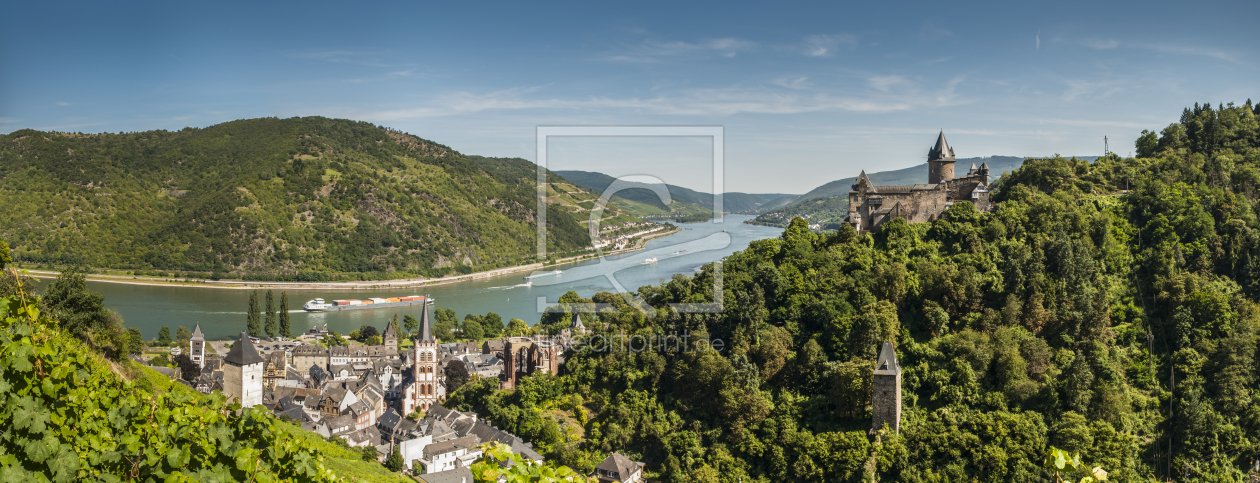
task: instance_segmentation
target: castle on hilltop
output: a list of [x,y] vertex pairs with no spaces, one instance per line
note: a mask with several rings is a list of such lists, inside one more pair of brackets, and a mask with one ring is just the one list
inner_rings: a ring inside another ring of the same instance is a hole
[[979,211],[989,211],[992,206],[988,198],[989,168],[985,162],[978,169],[973,163],[968,173],[960,177],[955,176],[955,153],[946,141],[942,130],[936,143],[928,152],[928,183],[909,186],[875,186],[863,170],[853,185],[849,195],[849,205],[846,223],[851,223],[860,234],[875,231],[883,224],[898,217],[912,223],[932,221],[938,218],[948,206],[957,201],[971,201]]

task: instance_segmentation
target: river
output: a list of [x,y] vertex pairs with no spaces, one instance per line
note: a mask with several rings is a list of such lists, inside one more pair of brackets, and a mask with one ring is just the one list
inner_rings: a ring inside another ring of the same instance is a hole
[[[381,326],[395,314],[419,316],[419,307],[319,313],[301,311],[302,304],[317,297],[329,300],[413,295],[428,295],[436,299],[436,307],[453,309],[461,320],[465,314],[495,312],[506,321],[519,317],[531,325],[539,320],[540,305],[554,304],[563,293],[572,290],[587,298],[600,291],[618,291],[614,281],[626,291],[636,291],[639,287],[662,283],[676,274],[693,275],[696,268],[746,248],[750,241],[780,236],[782,229],[744,224],[753,216],[729,215],[720,223],[709,222],[682,224],[683,231],[649,241],[643,250],[559,267],[561,274],[524,280],[524,273],[419,288],[375,290],[287,290],[291,317],[291,329],[295,335],[326,324],[329,329],[345,334],[364,325]],[[146,339],[155,337],[162,326],[192,328],[199,323],[208,339],[227,339],[245,330],[249,291],[180,286],[151,286],[89,281],[88,286],[105,297],[105,306],[121,314],[126,326],[139,328]],[[259,292],[260,306],[266,301],[264,290]],[[274,297],[278,307],[281,291],[274,290]],[[657,263],[645,264],[646,258],[657,258]]]

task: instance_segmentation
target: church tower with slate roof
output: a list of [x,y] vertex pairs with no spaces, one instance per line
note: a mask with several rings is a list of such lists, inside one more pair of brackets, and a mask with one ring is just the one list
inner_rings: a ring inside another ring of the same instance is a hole
[[414,345],[413,362],[410,385],[404,391],[403,403],[403,415],[418,411],[427,411],[434,405],[439,403],[445,399],[444,375],[439,360],[437,342],[433,334],[431,320],[429,314],[431,302],[426,298],[420,320],[420,334]]
[[899,425],[901,413],[901,371],[892,342],[885,342],[876,362],[872,390],[872,399],[873,413],[871,435],[881,430],[886,422],[891,431],[899,434]]
[[264,359],[260,356],[246,332],[242,332],[223,360],[224,379],[223,384],[223,393],[230,403],[233,399],[238,401],[243,409],[262,404]]
[[198,365],[198,367],[204,369],[205,363],[205,339],[198,323],[189,340],[189,356],[192,361]]

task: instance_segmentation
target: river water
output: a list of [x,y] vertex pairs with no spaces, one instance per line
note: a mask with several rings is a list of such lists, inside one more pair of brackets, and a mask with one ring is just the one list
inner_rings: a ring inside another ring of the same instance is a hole
[[[519,317],[531,325],[539,321],[540,306],[556,303],[561,294],[571,290],[586,298],[602,291],[636,291],[640,287],[662,283],[676,274],[693,275],[696,268],[746,248],[750,241],[780,236],[782,229],[744,224],[751,216],[729,214],[721,224],[711,222],[682,224],[681,232],[649,241],[643,250],[559,267],[562,274],[524,279],[524,272],[483,279],[417,288],[372,290],[287,290],[291,315],[291,328],[294,335],[323,325],[344,335],[366,324],[381,327],[395,314],[419,316],[420,306],[324,313],[309,313],[301,310],[301,305],[313,298],[336,299],[356,299],[426,294],[436,299],[436,307],[453,309],[461,320],[465,314],[495,312],[506,321]],[[244,330],[250,291],[180,286],[148,286],[88,281],[89,288],[105,296],[105,305],[122,316],[126,326],[139,328],[146,339],[155,337],[162,326],[192,328],[198,323],[208,339],[227,339]],[[273,290],[275,301],[279,306],[281,290]],[[259,292],[260,306],[265,302],[265,289]],[[647,258],[659,259],[656,263],[644,264]]]

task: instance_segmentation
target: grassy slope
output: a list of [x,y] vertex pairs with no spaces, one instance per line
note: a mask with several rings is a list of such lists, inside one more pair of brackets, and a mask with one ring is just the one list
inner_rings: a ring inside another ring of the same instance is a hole
[[[315,272],[372,273],[400,272],[432,276],[513,265],[532,256],[535,248],[533,166],[526,161],[468,157],[442,145],[366,123],[313,117],[309,118],[240,120],[200,129],[114,134],[84,135],[21,130],[0,137],[0,199],[12,216],[0,218],[0,235],[11,244],[20,260],[53,263],[81,263],[110,268],[279,273]],[[576,251],[590,242],[583,228],[569,217],[549,217],[554,251]]]

